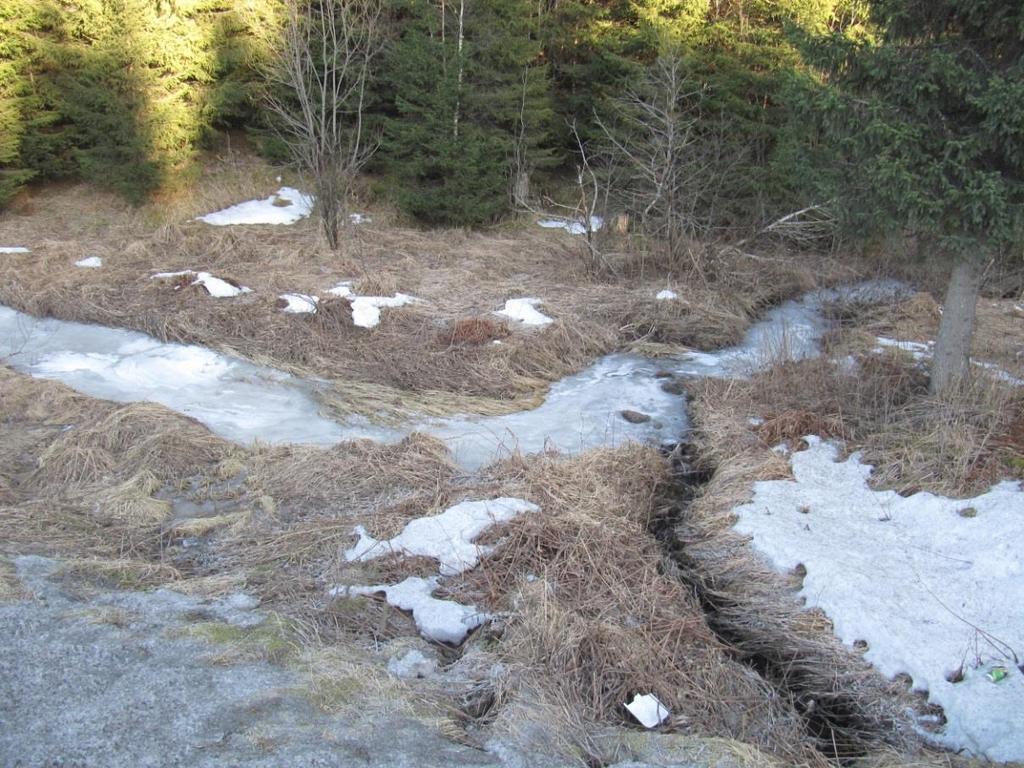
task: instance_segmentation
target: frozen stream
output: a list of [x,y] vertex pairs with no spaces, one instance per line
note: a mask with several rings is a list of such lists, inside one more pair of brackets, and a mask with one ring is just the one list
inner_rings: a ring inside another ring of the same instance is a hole
[[[39,319],[0,305],[0,358],[16,369],[38,377],[58,380],[88,395],[121,402],[154,401],[198,420],[216,433],[235,442],[301,443],[325,446],[363,437],[391,443],[414,431],[428,432],[446,441],[461,465],[473,470],[489,462],[504,449],[529,453],[551,448],[570,453],[631,440],[676,442],[689,426],[682,397],[665,391],[655,374],[665,370],[679,376],[737,377],[747,374],[772,356],[798,358],[817,354],[819,340],[827,325],[819,312],[823,301],[843,296],[881,297],[903,289],[891,283],[869,283],[851,288],[817,292],[775,308],[749,330],[741,345],[712,353],[695,352],[676,359],[653,361],[635,355],[613,354],[554,384],[543,404],[536,409],[499,416],[414,421],[401,428],[383,428],[357,416],[338,422],[322,416],[310,384],[287,374],[198,346],[160,342],[140,332],[48,319]],[[635,424],[621,417],[622,411],[636,411],[651,418]]]

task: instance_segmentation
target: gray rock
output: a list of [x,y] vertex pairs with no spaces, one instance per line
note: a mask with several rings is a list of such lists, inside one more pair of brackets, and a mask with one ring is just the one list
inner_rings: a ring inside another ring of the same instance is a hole
[[648,422],[651,420],[651,416],[641,412],[633,410],[624,410],[620,412],[620,416],[629,423],[638,424]]
[[[36,556],[16,559],[18,574],[32,598],[0,604],[0,765],[27,768],[66,766],[78,768],[154,768],[179,765],[194,768],[252,767],[257,768],[318,768],[358,766],[365,768],[486,768],[503,764],[498,756],[446,740],[434,727],[404,715],[388,715],[379,719],[332,716],[317,709],[300,693],[303,681],[293,672],[267,663],[211,664],[203,660],[215,647],[174,632],[182,626],[182,612],[209,611],[212,603],[164,590],[142,593],[106,593],[85,598],[74,596],[60,580],[51,579],[59,564]],[[101,617],[116,610],[132,613],[132,621],[105,622]]]

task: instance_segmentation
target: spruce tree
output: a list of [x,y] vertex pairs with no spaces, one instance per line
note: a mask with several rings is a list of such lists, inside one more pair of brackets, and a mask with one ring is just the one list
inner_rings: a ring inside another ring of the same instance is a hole
[[919,238],[926,259],[944,259],[952,268],[932,369],[932,391],[946,391],[967,373],[981,265],[993,257],[1020,260],[1024,241],[1024,5],[996,0],[875,0],[872,9],[878,36],[852,41],[838,36],[812,51],[831,77],[831,86],[813,106],[822,128],[843,165],[842,183],[833,189],[853,223],[862,231],[910,231]]
[[398,9],[399,35],[388,56],[385,79],[393,94],[393,113],[387,117],[381,155],[395,188],[394,196],[405,211],[424,222],[474,226],[494,220],[509,208],[510,167],[518,146],[524,149],[534,167],[550,162],[550,151],[543,148],[550,134],[551,109],[545,67],[540,61],[540,46],[531,29],[531,6],[523,0],[459,0],[439,7],[424,0],[406,0]]

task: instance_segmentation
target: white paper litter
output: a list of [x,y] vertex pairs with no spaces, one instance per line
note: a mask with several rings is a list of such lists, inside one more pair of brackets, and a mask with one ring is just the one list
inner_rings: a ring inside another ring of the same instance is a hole
[[669,289],[663,289],[656,294],[656,300],[673,300],[678,298],[678,294],[676,292]]
[[507,300],[503,309],[495,311],[493,314],[522,322],[524,325],[541,326],[552,323],[553,319],[543,314],[535,308],[543,303],[540,298],[518,298]]
[[[274,194],[264,199],[246,201],[216,212],[197,217],[197,220],[216,226],[251,224],[280,224],[289,225],[309,216],[313,208],[314,198],[289,187],[282,187]],[[275,205],[275,202],[286,202],[286,205]]]
[[285,306],[281,310],[286,313],[303,314],[311,314],[316,313],[319,297],[310,295],[293,293],[280,294],[279,299],[285,302]]
[[[576,219],[572,219],[555,217],[541,220],[536,223],[542,228],[557,229],[564,229],[569,233],[575,235],[581,235],[587,232],[586,222]],[[595,215],[590,217],[590,231],[599,231],[603,225],[603,218]]]
[[31,252],[29,248],[23,247],[0,247],[0,254],[26,254]]
[[335,587],[328,591],[330,596],[368,596],[383,592],[389,604],[402,610],[411,611],[418,630],[424,637],[441,643],[460,644],[469,632],[487,622],[491,617],[475,607],[433,597],[432,593],[437,588],[438,578],[410,577],[395,585],[356,586],[352,587]]
[[649,729],[655,728],[663,722],[670,714],[669,709],[652,694],[636,694],[631,702],[624,705],[631,714],[643,725]]
[[82,259],[75,262],[75,266],[82,268],[99,268],[103,266],[102,258],[97,256],[91,256]]
[[[1018,482],[1002,482],[976,498],[956,500],[921,492],[905,498],[892,491],[874,491],[866,483],[873,469],[855,454],[837,463],[838,447],[812,436],[807,450],[791,454],[794,479],[755,482],[751,501],[736,508],[738,532],[753,536],[753,544],[781,572],[802,564],[807,569],[801,593],[809,607],[821,607],[832,620],[837,635],[847,644],[867,641],[866,659],[886,675],[910,674],[914,689],[927,691],[929,700],[943,707],[947,721],[935,738],[945,746],[1000,761],[1024,760],[1024,674],[1010,654],[1024,662],[1024,550],[1024,492]],[[996,665],[1007,667],[1010,676],[997,684],[985,676]],[[964,680],[952,682],[960,669]]]
[[437,515],[412,519],[399,535],[389,540],[377,540],[370,536],[362,526],[355,528],[360,539],[355,546],[345,552],[346,561],[366,561],[390,554],[399,554],[405,556],[424,556],[438,560],[440,574],[447,576],[459,574],[475,567],[481,558],[489,554],[493,548],[477,545],[473,543],[484,531],[496,524],[506,522],[523,513],[540,511],[535,504],[516,498],[503,497],[490,500],[460,502]]

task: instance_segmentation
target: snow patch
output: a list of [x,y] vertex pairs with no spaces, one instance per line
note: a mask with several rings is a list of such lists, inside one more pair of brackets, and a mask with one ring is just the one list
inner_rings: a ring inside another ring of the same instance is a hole
[[82,259],[75,262],[75,266],[82,268],[99,268],[103,266],[102,258],[97,256],[91,256]]
[[[876,337],[877,345],[872,351],[877,354],[881,354],[887,349],[896,349],[909,353],[918,362],[930,359],[934,353],[934,342],[930,341],[924,343],[892,339],[884,337]],[[971,359],[971,364],[989,371],[993,377],[1012,386],[1024,386],[1024,380],[1014,376],[994,363],[987,362]]]
[[431,595],[438,586],[438,577],[428,578],[410,577],[395,585],[358,586],[333,588],[328,592],[332,596],[368,596],[383,592],[389,604],[399,609],[412,612],[417,628],[424,637],[439,642],[458,645],[469,632],[487,622],[490,616],[474,607],[436,598]]
[[669,289],[663,289],[657,293],[655,298],[660,301],[669,300],[674,300],[678,298],[678,294],[676,292]]
[[346,297],[353,296],[353,285],[352,281],[342,281],[332,288],[328,289],[329,294],[340,297]]
[[535,504],[516,498],[503,497],[492,500],[461,502],[434,516],[416,518],[408,523],[400,534],[389,540],[377,540],[370,536],[361,525],[355,529],[360,538],[355,546],[345,552],[345,560],[363,562],[390,554],[430,557],[438,561],[440,574],[447,576],[460,574],[475,567],[481,558],[491,552],[493,548],[475,545],[474,540],[492,526],[510,520],[523,513],[540,511]]
[[543,303],[540,298],[518,298],[507,300],[503,309],[494,312],[493,314],[520,321],[525,325],[540,326],[551,324],[554,320],[534,308]]
[[29,248],[23,247],[10,247],[6,246],[4,247],[0,247],[0,254],[26,254],[31,252]]
[[628,711],[643,725],[649,729],[657,727],[669,716],[670,711],[654,694],[636,694],[632,702],[624,704]]
[[[862,639],[869,644],[865,657],[885,675],[910,674],[915,689],[927,691],[930,700],[942,706],[948,721],[935,738],[949,748],[968,751],[995,761],[1024,760],[1024,730],[1019,725],[1024,706],[1024,671],[1016,666],[1024,655],[1024,603],[1021,599],[1024,559],[1019,544],[1024,536],[1024,492],[1019,483],[1007,481],[972,499],[956,500],[921,492],[906,498],[892,491],[874,491],[867,485],[873,467],[861,463],[859,453],[837,462],[838,447],[812,436],[807,450],[792,454],[793,479],[755,482],[752,502],[735,507],[737,531],[752,536],[754,545],[782,572],[802,563],[807,568],[801,593],[809,607],[821,607],[831,618],[837,635],[848,645]],[[988,676],[998,666],[1009,671],[1006,678],[994,683]]]
[[399,307],[420,301],[416,298],[402,293],[396,293],[393,297],[365,296],[350,296],[352,308],[353,323],[357,326],[365,328],[374,328],[380,323],[380,309],[386,307]]
[[[563,229],[573,235],[580,235],[585,234],[589,231],[585,220],[556,217],[547,219],[540,220],[536,223],[542,228],[557,229]],[[603,226],[603,218],[599,216],[591,216],[589,220],[590,224],[589,230],[593,232],[599,231]]]
[[310,295],[293,293],[279,294],[279,300],[285,303],[281,310],[286,313],[303,314],[311,314],[316,313],[319,297]]
[[282,187],[274,194],[264,199],[246,201],[216,212],[197,217],[196,221],[201,221],[214,226],[223,226],[249,224],[280,224],[289,225],[309,216],[313,208],[314,198],[289,187]]
[[212,298],[231,298],[251,292],[250,288],[236,285],[226,280],[214,276],[208,272],[196,272],[192,270],[183,270],[176,272],[166,272],[153,274],[150,279],[166,279],[184,276],[192,276],[196,278],[188,285],[192,286],[201,285]]
[[366,214],[358,213],[350,213],[349,216],[350,223],[354,225],[358,225],[366,223],[372,223],[372,218]]

